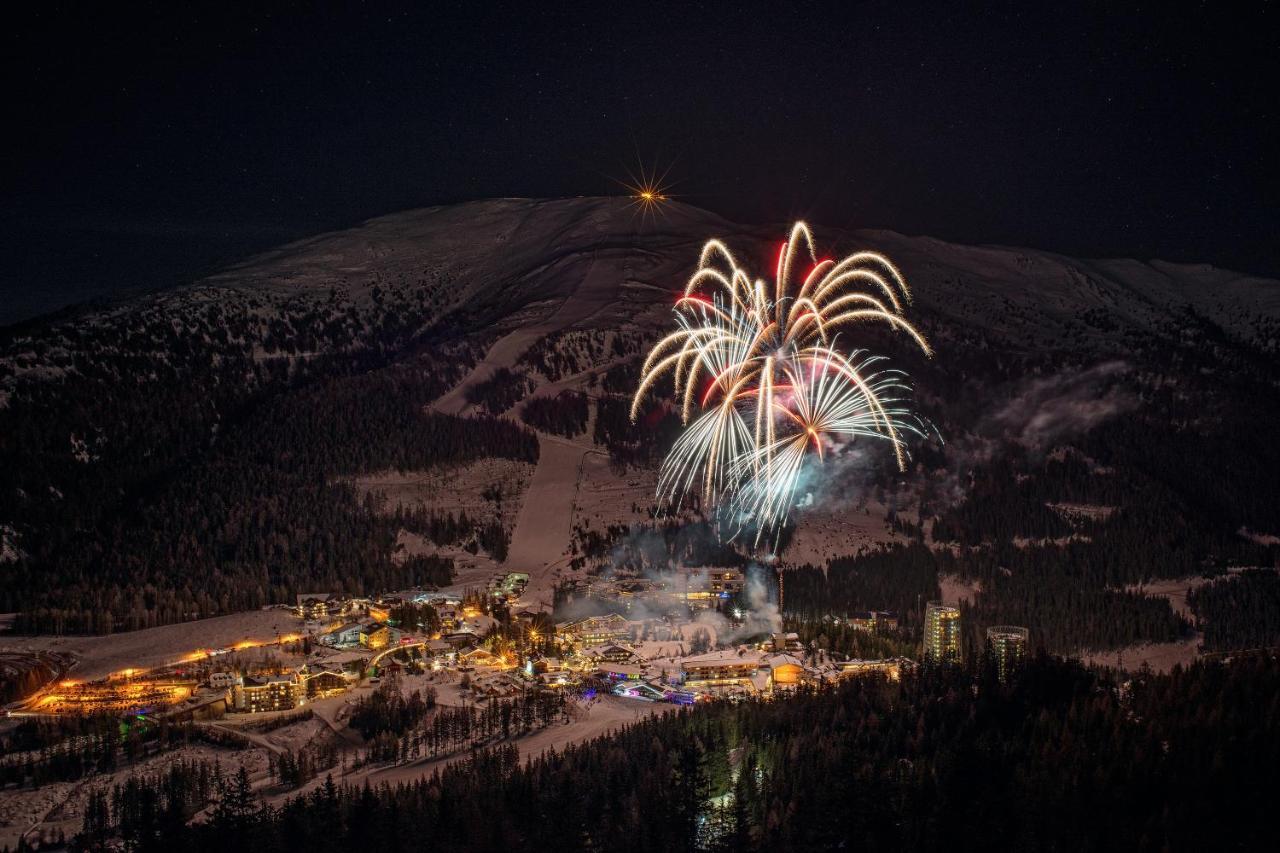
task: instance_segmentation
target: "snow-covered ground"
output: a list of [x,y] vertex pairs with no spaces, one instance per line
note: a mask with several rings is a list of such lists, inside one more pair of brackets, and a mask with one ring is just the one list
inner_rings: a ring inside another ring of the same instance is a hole
[[941,601],[946,604],[957,605],[962,602],[972,602],[981,590],[980,584],[975,580],[966,580],[954,575],[941,574],[939,578]]
[[78,660],[69,674],[80,680],[97,679],[127,668],[146,669],[176,662],[185,655],[198,649],[224,648],[243,640],[271,641],[279,636],[298,632],[300,623],[288,609],[274,608],[266,610],[251,611],[190,622],[106,636],[0,636],[0,650],[48,650],[74,653]]
[[582,458],[589,451],[579,444],[543,434],[539,436],[541,449],[538,467],[523,504],[511,543],[506,564],[511,570],[529,572],[530,580],[521,602],[527,607],[538,603],[550,608],[552,591],[556,578],[555,570],[567,560],[573,510]]
[[234,773],[241,764],[248,769],[253,779],[266,781],[267,761],[265,752],[258,750],[230,750],[202,745],[194,745],[163,753],[110,774],[98,775],[76,782],[54,783],[35,789],[7,790],[0,798],[0,849],[15,849],[20,835],[36,831],[51,836],[60,831],[69,839],[82,829],[84,807],[90,793],[96,790],[110,791],[113,785],[123,783],[131,773],[156,774],[179,760],[202,760],[220,763],[225,773]]
[[1195,661],[1199,654],[1199,647],[1202,637],[1198,632],[1192,637],[1174,642],[1137,644],[1119,650],[1102,652],[1086,652],[1081,654],[1082,661],[1089,665],[1112,667],[1128,671],[1134,671],[1148,665],[1155,672],[1166,673],[1176,665],[1187,666]]
[[[557,304],[573,293],[574,313],[545,321],[538,331],[580,321],[596,312],[599,324],[635,318],[637,307],[663,301],[684,280],[702,242],[711,237],[723,238],[751,267],[767,268],[787,226],[742,226],[682,203],[668,203],[663,220],[649,226],[637,221],[627,198],[579,198],[575,199],[496,199],[403,212],[373,219],[351,229],[319,235],[263,254],[178,293],[206,294],[219,288],[326,298],[331,288],[343,287],[361,301],[380,283],[427,273],[448,282],[449,307],[493,303],[498,293],[510,308]],[[1064,328],[1082,310],[1095,306],[1121,322],[1149,328],[1169,306],[1189,305],[1235,332],[1252,335],[1252,315],[1280,316],[1280,282],[1206,265],[1120,259],[1086,260],[1025,248],[962,245],[879,230],[848,231],[817,224],[813,227],[820,246],[835,252],[865,248],[887,253],[905,273],[919,305],[929,313],[953,317],[969,327],[1015,333],[1028,341],[1060,340]],[[517,348],[528,336],[510,342]]]
[[817,505],[797,512],[796,530],[784,556],[789,564],[824,566],[832,559],[874,550],[894,542],[905,543],[908,538],[891,530],[887,522],[887,507],[877,501],[866,501],[854,506],[842,506],[831,510]]
[[1170,579],[1158,579],[1145,583],[1125,587],[1126,591],[1167,600],[1174,611],[1192,624],[1196,624],[1196,617],[1188,605],[1187,597],[1193,590],[1213,580],[1200,576],[1186,578]]

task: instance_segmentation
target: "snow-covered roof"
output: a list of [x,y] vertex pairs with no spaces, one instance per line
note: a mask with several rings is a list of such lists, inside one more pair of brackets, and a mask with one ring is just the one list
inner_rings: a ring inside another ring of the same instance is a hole
[[745,665],[762,663],[763,658],[759,652],[736,650],[720,650],[704,654],[685,658],[680,662],[685,666],[703,666],[740,664]]
[[582,649],[579,653],[585,657],[599,656],[614,650],[622,651],[635,656],[637,651],[628,645],[620,643],[604,643]]
[[612,674],[616,674],[631,677],[639,677],[644,675],[646,669],[644,666],[633,664],[613,664],[605,663],[598,667],[600,671]]

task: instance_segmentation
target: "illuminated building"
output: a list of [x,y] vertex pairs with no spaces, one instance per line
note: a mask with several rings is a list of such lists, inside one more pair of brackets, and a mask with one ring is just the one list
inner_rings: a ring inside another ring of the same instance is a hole
[[876,628],[876,615],[874,611],[858,612],[851,614],[848,620],[849,624],[853,629],[870,633],[874,632]]
[[511,601],[517,599],[528,585],[530,577],[527,573],[511,572],[503,576],[491,579],[488,586],[489,593],[492,597]]
[[1022,664],[1026,657],[1029,632],[1027,628],[1015,626],[994,626],[988,628],[986,632],[987,651],[994,663],[1000,681],[1005,682]]
[[878,633],[896,631],[898,627],[898,620],[896,615],[887,611],[866,611],[852,614],[848,620],[850,626],[856,630],[872,633]]
[[636,663],[641,660],[634,650],[628,646],[614,643],[609,643],[582,649],[577,655],[591,664],[598,664],[603,662],[624,664],[629,663]]
[[848,678],[874,674],[883,674],[889,681],[899,681],[902,669],[910,663],[900,658],[890,658],[888,659],[854,659],[841,662],[836,665],[840,668],[838,678]]
[[[760,653],[742,653],[729,650],[724,650],[686,658],[681,662],[683,673],[683,683],[688,689],[696,691],[712,691],[725,688],[741,688],[749,690],[766,690],[769,685],[768,667]],[[764,668],[764,679],[759,678]]]
[[355,608],[355,602],[347,596],[335,596],[325,593],[303,593],[297,595],[294,611],[298,617],[308,621],[322,621],[328,618],[344,616],[352,613]]
[[[41,713],[70,713],[77,714],[103,712],[135,712],[139,710],[166,708],[185,701],[193,695],[197,685],[194,681],[182,679],[133,679],[127,674],[124,679],[112,678],[90,682],[78,682],[70,679],[60,682],[58,688],[41,696],[34,706]],[[135,670],[125,670],[131,674]]]
[[629,639],[631,635],[630,623],[623,616],[616,614],[605,616],[595,616],[571,623],[562,623],[557,630],[567,641],[586,646],[594,646],[618,642]]
[[340,626],[320,637],[319,642],[323,645],[338,648],[348,648],[360,644],[361,628],[360,623],[349,623]]
[[924,629],[924,658],[927,662],[937,664],[953,664],[960,662],[961,652],[961,616],[959,608],[936,602],[930,602],[926,610]]
[[718,600],[728,599],[742,591],[745,584],[745,578],[742,570],[726,568],[713,567],[709,568],[681,568],[675,587],[676,594],[694,608],[709,608],[714,606]]
[[804,653],[804,647],[799,638],[797,633],[793,632],[771,634],[770,645],[773,651],[778,652],[785,652]]
[[770,669],[771,682],[773,687],[790,687],[798,685],[806,680],[806,671],[802,661],[794,656],[786,654],[777,654],[767,657],[766,661]]
[[323,668],[312,669],[308,667],[302,674],[301,679],[306,698],[313,699],[345,692],[355,681],[355,675],[346,671]]
[[300,696],[300,686],[292,676],[273,676],[265,678],[256,678],[248,677],[233,688],[233,703],[235,710],[248,713],[289,710],[297,706]]
[[392,642],[391,631],[385,624],[375,622],[361,627],[359,635],[359,644],[372,650],[377,650],[385,648]]
[[310,621],[326,619],[330,612],[328,601],[330,595],[326,593],[306,593],[297,595],[296,599],[295,612],[298,617]]
[[483,648],[476,648],[463,653],[458,656],[458,661],[464,665],[477,666],[485,666],[494,667],[503,666],[504,662],[502,658]]

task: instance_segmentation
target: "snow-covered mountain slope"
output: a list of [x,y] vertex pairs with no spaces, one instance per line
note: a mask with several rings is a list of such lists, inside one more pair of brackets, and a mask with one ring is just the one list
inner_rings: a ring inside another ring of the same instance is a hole
[[[540,473],[508,499],[467,495],[457,505],[493,504],[480,518],[445,525],[421,515],[439,500],[419,501],[414,536],[435,536],[450,554],[528,549],[540,564],[577,561],[609,545],[603,529],[645,518],[655,454],[673,426],[660,407],[631,427],[624,401],[638,357],[670,320],[672,303],[711,236],[729,243],[742,263],[767,278],[790,223],[743,227],[691,206],[669,203],[657,219],[642,219],[627,198],[498,199],[399,213],[281,247],[191,285],[0,332],[0,532],[0,612],[46,606],[83,629],[104,613],[165,621],[278,599],[303,586],[386,586],[435,568],[392,554],[407,521],[346,488],[362,477],[503,458],[522,471],[542,453],[574,470]],[[1122,260],[1080,260],[1029,249],[960,246],[929,238],[811,224],[823,256],[873,249],[892,257],[916,294],[911,313],[939,354],[924,361],[891,334],[868,331],[866,342],[912,373],[921,409],[945,440],[921,443],[906,476],[879,467],[827,478],[824,493],[808,496],[824,515],[794,547],[814,559],[930,528],[944,542],[1079,542],[1098,533],[1051,510],[1059,505],[1119,507],[1102,526],[1139,541],[1151,525],[1124,509],[1157,507],[1177,530],[1212,531],[1191,550],[1171,542],[1159,559],[1185,552],[1180,568],[1230,552],[1239,528],[1270,536],[1280,531],[1276,449],[1262,437],[1280,425],[1280,283],[1205,266]],[[512,505],[519,497],[547,502],[534,510]]]
[[[703,241],[721,237],[765,276],[788,225],[747,228],[685,204],[669,203],[658,220],[642,220],[626,198],[579,198],[554,200],[498,199],[404,212],[374,219],[354,228],[312,237],[255,257],[200,282],[90,312],[48,328],[29,323],[10,334],[0,358],[0,382],[32,370],[58,376],[76,345],[58,346],[59,329],[109,327],[139,330],[164,315],[178,334],[198,331],[198,318],[213,309],[241,319],[229,337],[284,351],[295,336],[304,352],[359,345],[384,308],[397,310],[412,331],[454,315],[465,328],[518,324],[555,312],[566,299],[582,303],[566,321],[572,327],[607,328],[627,322],[663,322],[671,293],[685,282]],[[1149,333],[1189,309],[1231,334],[1275,349],[1275,324],[1280,315],[1280,282],[1201,265],[1125,260],[1080,260],[1029,249],[965,246],[884,231],[848,231],[813,223],[820,250],[833,255],[859,249],[879,250],[896,261],[915,291],[917,317],[1004,337],[1014,346],[1037,347],[1090,340],[1103,345],[1121,328]]]
[[[657,220],[641,219],[628,199],[584,198],[560,200],[500,199],[411,211],[373,219],[354,229],[322,235],[256,257],[200,284],[265,295],[326,297],[331,288],[346,290],[356,302],[370,299],[374,289],[421,278],[445,283],[441,306],[491,316],[541,302],[575,296],[608,310],[591,322],[588,311],[576,322],[602,326],[633,314],[635,307],[660,303],[687,278],[701,244],[713,236],[725,240],[765,275],[789,224],[772,227],[743,227],[691,206],[671,202]],[[1172,313],[1188,307],[1237,334],[1255,335],[1259,318],[1280,318],[1280,282],[1211,267],[1128,260],[1080,260],[1030,249],[966,246],[875,230],[848,231],[813,224],[821,248],[833,254],[865,248],[884,252],[902,268],[916,293],[921,312],[1012,335],[1031,345],[1054,339],[1091,311],[1104,312],[1119,323],[1149,329]]]

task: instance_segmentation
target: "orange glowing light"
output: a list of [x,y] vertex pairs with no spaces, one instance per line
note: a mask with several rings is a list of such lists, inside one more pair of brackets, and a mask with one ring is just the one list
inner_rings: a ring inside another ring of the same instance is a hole
[[628,169],[628,181],[617,181],[629,192],[632,203],[642,220],[654,217],[663,212],[663,205],[671,200],[667,178],[669,169],[659,174],[656,168],[650,169],[640,162],[635,173]]

